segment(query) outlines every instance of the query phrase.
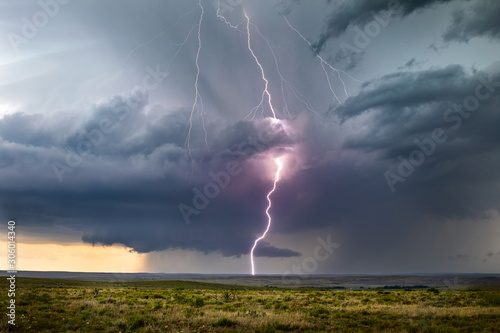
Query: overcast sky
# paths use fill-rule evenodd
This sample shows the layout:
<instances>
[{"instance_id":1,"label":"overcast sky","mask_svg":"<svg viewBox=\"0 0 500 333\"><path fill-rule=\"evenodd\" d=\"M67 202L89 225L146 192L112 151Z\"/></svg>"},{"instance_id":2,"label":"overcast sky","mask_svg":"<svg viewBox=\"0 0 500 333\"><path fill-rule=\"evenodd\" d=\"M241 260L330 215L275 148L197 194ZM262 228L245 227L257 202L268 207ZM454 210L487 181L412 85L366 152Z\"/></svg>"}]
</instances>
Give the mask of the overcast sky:
<instances>
[{"instance_id":1,"label":"overcast sky","mask_svg":"<svg viewBox=\"0 0 500 333\"><path fill-rule=\"evenodd\" d=\"M224 273L250 273L250 248L267 227L267 195L272 188L279 158L284 166L272 197L272 226L255 250L256 273L286 274L298 267L309 274L476 272L499 273L500 261L500 113L500 2L493 0L338 0L225 0L117 1L78 0L0 1L0 219L17 221L19 242L39 244L38 251L72 243L74 257L87 255L88 244L103 248L103 260L112 260L118 246L124 271ZM142 261L131 269L125 263L127 255ZM45 261L45 270L63 269L52 261ZM85 261L81 271L92 271L92 264ZM25 264L24 269L41 269Z\"/></svg>"}]
</instances>

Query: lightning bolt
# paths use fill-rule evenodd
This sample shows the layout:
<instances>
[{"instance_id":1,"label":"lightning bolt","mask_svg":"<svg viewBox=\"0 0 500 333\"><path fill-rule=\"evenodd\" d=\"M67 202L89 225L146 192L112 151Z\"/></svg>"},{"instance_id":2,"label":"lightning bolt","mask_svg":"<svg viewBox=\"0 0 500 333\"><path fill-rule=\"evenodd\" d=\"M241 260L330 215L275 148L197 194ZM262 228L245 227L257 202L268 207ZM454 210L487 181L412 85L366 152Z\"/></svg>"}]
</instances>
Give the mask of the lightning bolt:
<instances>
[{"instance_id":1,"label":"lightning bolt","mask_svg":"<svg viewBox=\"0 0 500 333\"><path fill-rule=\"evenodd\" d=\"M189 14L192 13L194 9L193 9L178 17L174 24L170 26L149 40L145 42L140 44L133 49L128 53L126 58L122 66L123 67L128 61L132 55L132 54L138 50L142 47L146 46L162 36L178 24L180 20Z\"/></svg>"},{"instance_id":2,"label":"lightning bolt","mask_svg":"<svg viewBox=\"0 0 500 333\"><path fill-rule=\"evenodd\" d=\"M267 101L274 122L279 122L269 87L269 81L263 66L253 49L250 24L266 44L274 60L277 72L281 81L281 94L285 111L291 117L285 94L285 88L289 98L293 96L299 101L304 104L307 109L319 117L318 113L314 110L309 101L293 84L285 79L277 56L269 40L262 34L257 25L253 24L245 11L243 13L246 20L246 31L243 31L243 23L235 25L226 19L221 13L221 1L218 0L216 14L217 18L221 19L229 27L247 36L246 44L249 52L253 58L260 72L261 78L264 84L259 104L253 108L244 119L250 117L255 118L259 109L264 113L264 105ZM202 49L202 27L205 11L202 0L198 0L198 6L201 11L198 23L193 26L182 43L173 45L178 46L177 51L168 63L168 69L190 37L196 27L198 45L195 59L196 75L194 82L194 99L191 109L189 120L189 127L185 143L192 166L191 174L192 176L195 164L191 149L191 136L193 129L193 118L195 110L199 110L199 115L201 119L201 125L204 131L204 140L208 152L207 130L205 124L203 99L199 90L200 68L199 60ZM288 25L302 40L306 42L314 54L318 58L334 100L338 105L342 103L334 88L332 78L338 77L343 87L345 96L349 96L346 85L341 75L344 75L357 82L364 82L354 78L345 72L335 68L324 59L314 48L307 38L289 22L287 18L282 16ZM259 242L265 238L270 229L272 222L270 211L272 204L271 196L276 190L284 166L280 156L273 160L277 167L274 178L273 186L266 196L268 203L265 213L267 217L267 227L260 237L255 240L250 252L251 266L252 275L255 275L254 252ZM190 11L179 17L175 23L149 40L137 46L128 53L124 63L128 62L133 54L141 48L146 46L161 37L177 24L184 17L194 11L196 7Z\"/></svg>"},{"instance_id":3,"label":"lightning bolt","mask_svg":"<svg viewBox=\"0 0 500 333\"><path fill-rule=\"evenodd\" d=\"M363 81L354 78L344 71L336 69L323 58L314 48L307 38L300 33L300 31L293 26L283 14L283 17L289 27L303 39L308 45L315 55L320 61L321 66L326 77L329 88L333 96L334 100L338 102L338 104L342 104L342 103L335 92L333 88L331 80L327 70L326 70L325 66L329 68L333 73L336 73L344 89L344 93L348 98L350 95L347 90L346 85L340 74L342 73L354 81L363 83ZM347 122L350 128L353 129L349 119Z\"/></svg>"},{"instance_id":4,"label":"lightning bolt","mask_svg":"<svg viewBox=\"0 0 500 333\"><path fill-rule=\"evenodd\" d=\"M270 198L270 197L276 189L278 183L280 178L280 174L282 170L283 166L282 162L280 158L275 158L275 162L277 166L277 170L275 176L274 184L272 190L267 194L268 206L265 212L268 218L268 222L267 227L264 233L260 237L256 239L250 253L251 257L251 261L252 275L255 275L254 260L253 253L257 245L260 240L264 239L270 228L272 220L271 216L269 212L272 206L272 202Z\"/></svg>"},{"instance_id":5,"label":"lightning bolt","mask_svg":"<svg viewBox=\"0 0 500 333\"><path fill-rule=\"evenodd\" d=\"M199 90L198 85L200 73L199 58L201 50L202 43L201 34L201 30L204 13L204 8L202 4L202 0L198 0L198 6L200 7L201 11L200 17L198 25L198 47L195 60L195 64L197 69L197 72L194 85L195 89L195 96L190 116L189 125L188 136L187 134L186 144L192 165L192 173L194 169L194 162L190 146L191 133L192 129L193 121L193 115L196 107L198 103L199 94Z\"/></svg>"},{"instance_id":6,"label":"lightning bolt","mask_svg":"<svg viewBox=\"0 0 500 333\"><path fill-rule=\"evenodd\" d=\"M282 98L284 105L284 109L288 114L289 118L291 118L291 116L287 102L285 96L285 85L289 83L284 79L284 78L281 71L278 60L275 54L274 50L269 41L260 31L260 29L254 24L252 24L258 33L261 37L266 43L273 57L278 75L281 79L281 86Z\"/></svg>"},{"instance_id":7,"label":"lightning bolt","mask_svg":"<svg viewBox=\"0 0 500 333\"><path fill-rule=\"evenodd\" d=\"M264 69L252 48L250 26L250 20L245 11L244 15L246 19L247 45L249 50L261 72L262 79L265 84L261 97L261 101L256 107L252 109L250 113L247 117L254 112L254 118L256 112L264 103L265 96L267 96L267 100L275 122L279 121L276 116L276 113L272 103L272 97L269 91L269 82L265 74ZM280 178L280 174L283 167L283 163L279 157L274 159L277 169L272 190L267 194L268 206L265 212L268 218L268 222L267 227L263 234L258 238L255 241L250 253L252 274L255 275L254 255L253 254L256 247L259 241L265 238L271 226L272 218L269 212L272 206L271 196L274 192L276 190L277 184ZM256 26L252 24L264 40L267 40L260 32ZM268 44L271 49L273 56L277 64L277 60L268 41ZM278 66L278 70L282 79L281 73Z\"/></svg>"},{"instance_id":8,"label":"lightning bolt","mask_svg":"<svg viewBox=\"0 0 500 333\"><path fill-rule=\"evenodd\" d=\"M301 32L292 25L284 15L283 17L289 27L296 33L307 43L312 51L313 51L315 55L320 61L321 66L325 74L330 90L336 101L340 104L342 104L340 100L334 90L327 70L325 66L329 68L332 72L336 73L344 89L345 96L350 96L347 90L346 85L340 74L342 73L347 76L351 79L358 82L364 82L354 78L347 73L341 70L335 68L324 59L314 48L307 38L305 38Z\"/></svg>"},{"instance_id":9,"label":"lightning bolt","mask_svg":"<svg viewBox=\"0 0 500 333\"><path fill-rule=\"evenodd\" d=\"M208 138L208 133L206 129L204 115L204 109L203 100L200 94L199 98L200 102L200 116L202 124L202 127L204 131L204 138L205 144L207 151L209 151Z\"/></svg>"},{"instance_id":10,"label":"lightning bolt","mask_svg":"<svg viewBox=\"0 0 500 333\"><path fill-rule=\"evenodd\" d=\"M301 93L299 91L292 83L284 79L279 63L278 59L271 44L267 38L261 33L259 28L254 24L252 24L258 33L261 37L266 43L274 60L277 72L281 80L281 90L283 102L285 107L283 108L291 119L291 115L289 109L288 104L285 97L285 87L292 92L296 99L300 101L305 107L319 118L319 113L313 109L306 97Z\"/></svg>"},{"instance_id":11,"label":"lightning bolt","mask_svg":"<svg viewBox=\"0 0 500 333\"><path fill-rule=\"evenodd\" d=\"M176 58L182 49L183 47L187 42L193 31L196 26L195 24L190 30L187 35L183 42L178 44L170 44L175 46L179 47L178 48L174 55L168 63L167 66L167 70L169 69L172 63Z\"/></svg>"},{"instance_id":12,"label":"lightning bolt","mask_svg":"<svg viewBox=\"0 0 500 333\"><path fill-rule=\"evenodd\" d=\"M265 85L262 94L260 103L253 109L247 117L251 114L256 112L262 105L264 101L266 95L267 95L268 103L271 111L275 120L276 118L276 114L274 108L272 104L272 99L268 89L269 83L268 79L266 77L265 72L258 58L255 54L252 48L251 44L250 21L248 16L245 11L244 14L247 22L246 26L247 38L247 46L256 63L260 69L262 79L265 83Z\"/></svg>"},{"instance_id":13,"label":"lightning bolt","mask_svg":"<svg viewBox=\"0 0 500 333\"><path fill-rule=\"evenodd\" d=\"M229 22L224 16L220 14L221 6L221 1L219 0L218 1L216 15L216 16L224 21L228 26L241 32L238 27L238 25L234 25Z\"/></svg>"}]
</instances>

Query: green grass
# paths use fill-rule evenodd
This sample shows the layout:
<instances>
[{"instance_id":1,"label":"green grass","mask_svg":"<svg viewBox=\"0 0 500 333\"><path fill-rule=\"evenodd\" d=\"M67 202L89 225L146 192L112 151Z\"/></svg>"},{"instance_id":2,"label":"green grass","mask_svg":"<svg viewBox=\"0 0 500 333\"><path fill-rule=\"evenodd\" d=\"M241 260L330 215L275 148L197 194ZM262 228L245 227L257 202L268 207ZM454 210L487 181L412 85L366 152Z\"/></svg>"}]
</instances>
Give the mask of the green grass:
<instances>
[{"instance_id":1,"label":"green grass","mask_svg":"<svg viewBox=\"0 0 500 333\"><path fill-rule=\"evenodd\" d=\"M86 281L18 278L16 296L16 326L13 331L4 316L0 323L0 332L58 332L278 332L500 332L500 286L490 286L459 290L424 288L420 289L346 290L292 289L250 287L183 281L102 282ZM0 283L1 294L7 295L7 283ZM0 304L4 310L7 305L8 297L1 297Z\"/></svg>"}]
</instances>

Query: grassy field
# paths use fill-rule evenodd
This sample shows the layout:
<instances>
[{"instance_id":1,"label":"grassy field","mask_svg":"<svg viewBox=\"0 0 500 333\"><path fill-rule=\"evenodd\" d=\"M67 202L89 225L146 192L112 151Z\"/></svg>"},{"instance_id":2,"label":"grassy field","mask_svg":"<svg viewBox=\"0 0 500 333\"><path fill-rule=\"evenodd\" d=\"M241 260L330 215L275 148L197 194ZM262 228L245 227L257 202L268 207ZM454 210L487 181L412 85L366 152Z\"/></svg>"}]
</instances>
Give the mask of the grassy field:
<instances>
[{"instance_id":1,"label":"grassy field","mask_svg":"<svg viewBox=\"0 0 500 333\"><path fill-rule=\"evenodd\" d=\"M500 332L500 286L495 286L457 290L444 289L352 290L323 290L262 288L179 281L103 282L18 278L16 296L16 325L13 331L4 314L0 326L1 332L172 332ZM1 306L6 312L8 297L1 297ZM1 293L7 295L7 282L2 282Z\"/></svg>"}]
</instances>

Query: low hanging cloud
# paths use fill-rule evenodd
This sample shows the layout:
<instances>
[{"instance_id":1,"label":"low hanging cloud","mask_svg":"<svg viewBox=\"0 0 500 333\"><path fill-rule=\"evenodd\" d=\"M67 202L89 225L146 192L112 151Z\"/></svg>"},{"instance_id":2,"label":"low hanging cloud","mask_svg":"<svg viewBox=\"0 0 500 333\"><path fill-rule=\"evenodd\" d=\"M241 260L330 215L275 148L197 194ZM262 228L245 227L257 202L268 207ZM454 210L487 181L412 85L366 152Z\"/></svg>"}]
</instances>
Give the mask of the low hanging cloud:
<instances>
[{"instance_id":1,"label":"low hanging cloud","mask_svg":"<svg viewBox=\"0 0 500 333\"><path fill-rule=\"evenodd\" d=\"M279 248L273 246L266 242L261 242L257 247L255 250L254 255L256 257L264 257L273 258L282 257L280 258L289 257L300 257L302 253L291 250Z\"/></svg>"}]
</instances>

